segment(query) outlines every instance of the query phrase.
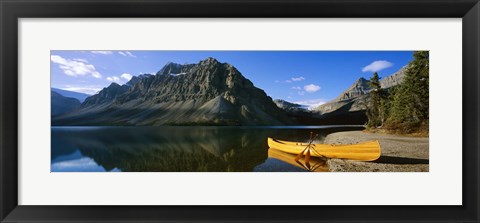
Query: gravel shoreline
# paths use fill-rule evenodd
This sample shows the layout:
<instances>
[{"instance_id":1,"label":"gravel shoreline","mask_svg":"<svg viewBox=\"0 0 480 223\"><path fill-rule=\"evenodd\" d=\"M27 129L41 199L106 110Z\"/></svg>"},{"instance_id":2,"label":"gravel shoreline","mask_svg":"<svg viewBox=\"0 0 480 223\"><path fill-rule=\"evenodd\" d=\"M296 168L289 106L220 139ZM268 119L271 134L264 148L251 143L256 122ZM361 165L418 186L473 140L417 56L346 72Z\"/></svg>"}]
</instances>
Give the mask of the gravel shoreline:
<instances>
[{"instance_id":1,"label":"gravel shoreline","mask_svg":"<svg viewBox=\"0 0 480 223\"><path fill-rule=\"evenodd\" d=\"M325 144L350 144L372 140L379 140L382 152L381 156L378 160L369 162L335 159L328 159L327 164L330 171L335 172L429 172L429 137L417 137L401 136L378 133L371 133L360 131L348 131L346 132L338 132L327 135L324 141Z\"/></svg>"}]
</instances>

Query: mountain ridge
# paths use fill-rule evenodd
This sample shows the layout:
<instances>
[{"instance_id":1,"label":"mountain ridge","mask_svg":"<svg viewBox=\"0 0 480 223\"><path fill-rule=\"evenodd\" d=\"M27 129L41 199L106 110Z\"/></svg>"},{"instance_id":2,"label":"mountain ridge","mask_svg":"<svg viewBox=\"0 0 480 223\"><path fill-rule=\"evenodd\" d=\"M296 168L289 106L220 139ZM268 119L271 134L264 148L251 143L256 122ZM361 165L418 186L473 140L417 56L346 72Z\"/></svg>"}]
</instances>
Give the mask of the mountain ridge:
<instances>
[{"instance_id":1,"label":"mountain ridge","mask_svg":"<svg viewBox=\"0 0 480 223\"><path fill-rule=\"evenodd\" d=\"M70 97L66 97L60 94L53 90L51 90L51 116L58 115L60 115L74 110L79 108L81 105L80 101L78 99Z\"/></svg>"},{"instance_id":2,"label":"mountain ridge","mask_svg":"<svg viewBox=\"0 0 480 223\"><path fill-rule=\"evenodd\" d=\"M52 86L51 90L65 97L74 98L78 100L82 103L86 98L91 96L91 95L83 93L72 91L57 88L53 88Z\"/></svg>"},{"instance_id":3,"label":"mountain ridge","mask_svg":"<svg viewBox=\"0 0 480 223\"><path fill-rule=\"evenodd\" d=\"M317 107L313 110L322 118L327 118L341 120L339 117L346 117L356 124L363 124L367 121L367 117L365 114L369 98L369 93L371 89L369 85L369 81L362 77L361 77L335 99ZM405 65L396 72L381 79L380 82L381 87L388 90L390 88L402 83L402 82L405 77L405 72L408 68L408 65Z\"/></svg>"},{"instance_id":4,"label":"mountain ridge","mask_svg":"<svg viewBox=\"0 0 480 223\"><path fill-rule=\"evenodd\" d=\"M251 81L246 78L233 66L227 63L222 63L210 57L195 64L187 64L183 65L172 63L168 63L154 75L147 75L142 78L136 79L134 84L119 85L114 83L103 89L99 93L88 98L82 104L80 109L52 120L54 125L193 125L274 125L291 123L283 110L279 109L264 91L255 87Z\"/></svg>"}]
</instances>

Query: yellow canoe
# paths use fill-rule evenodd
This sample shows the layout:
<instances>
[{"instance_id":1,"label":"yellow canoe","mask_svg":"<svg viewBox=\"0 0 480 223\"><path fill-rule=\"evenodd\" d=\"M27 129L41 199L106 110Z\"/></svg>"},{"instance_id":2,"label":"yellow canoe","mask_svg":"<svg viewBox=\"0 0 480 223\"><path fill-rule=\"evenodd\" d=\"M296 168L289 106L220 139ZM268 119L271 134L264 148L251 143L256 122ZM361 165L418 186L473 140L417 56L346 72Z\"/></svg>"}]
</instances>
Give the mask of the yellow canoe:
<instances>
[{"instance_id":1,"label":"yellow canoe","mask_svg":"<svg viewBox=\"0 0 480 223\"><path fill-rule=\"evenodd\" d=\"M348 145L341 145L319 144L311 144L310 151L311 156L320 157L332 158L347 159L365 161L371 161L375 160L379 158L381 153L380 143L376 140L375 141L371 141ZM294 142L284 141L271 138L268 138L268 147L276 149L288 153L295 154L299 154L307 147L308 143Z\"/></svg>"}]
</instances>

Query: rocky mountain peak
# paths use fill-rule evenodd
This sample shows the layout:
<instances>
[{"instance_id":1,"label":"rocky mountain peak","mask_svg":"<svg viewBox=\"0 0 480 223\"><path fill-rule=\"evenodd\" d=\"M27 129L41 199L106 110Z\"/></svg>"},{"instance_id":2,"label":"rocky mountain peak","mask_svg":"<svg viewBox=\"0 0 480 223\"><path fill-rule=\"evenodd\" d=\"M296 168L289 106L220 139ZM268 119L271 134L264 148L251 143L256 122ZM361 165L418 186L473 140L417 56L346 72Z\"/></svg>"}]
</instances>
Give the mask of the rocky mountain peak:
<instances>
[{"instance_id":1,"label":"rocky mountain peak","mask_svg":"<svg viewBox=\"0 0 480 223\"><path fill-rule=\"evenodd\" d=\"M85 99L86 100L82 103L82 107L84 107L94 105L107 103L111 102L118 96L126 92L127 92L130 87L127 85L120 85L114 82L112 82L109 86L104 88L96 94Z\"/></svg>"},{"instance_id":2,"label":"rocky mountain peak","mask_svg":"<svg viewBox=\"0 0 480 223\"><path fill-rule=\"evenodd\" d=\"M228 63L220 63L215 58L210 57L195 64L190 64L182 65L174 63L167 63L154 77L145 78L141 81L135 80L139 83L129 91L135 95L141 95L147 98L155 98L156 101L165 101L191 99L206 99L210 100L220 95L226 100L235 104L239 95L243 92L248 91L255 86L238 71L238 70ZM124 103L133 97L120 97L117 103Z\"/></svg>"},{"instance_id":3,"label":"rocky mountain peak","mask_svg":"<svg viewBox=\"0 0 480 223\"><path fill-rule=\"evenodd\" d=\"M179 63L168 62L165 66L156 73L158 75L165 75L176 74L183 73L181 72L185 69L185 65L177 64Z\"/></svg>"},{"instance_id":4,"label":"rocky mountain peak","mask_svg":"<svg viewBox=\"0 0 480 223\"><path fill-rule=\"evenodd\" d=\"M200 65L213 65L220 64L220 62L214 58L212 57L207 57L207 58L201 61L200 60Z\"/></svg>"},{"instance_id":5,"label":"rocky mountain peak","mask_svg":"<svg viewBox=\"0 0 480 223\"><path fill-rule=\"evenodd\" d=\"M405 73L408 68L408 65L406 65L399 70L393 74L381 79L380 82L381 87L384 88L389 88L397 85L401 83L405 77L406 74Z\"/></svg>"},{"instance_id":6,"label":"rocky mountain peak","mask_svg":"<svg viewBox=\"0 0 480 223\"><path fill-rule=\"evenodd\" d=\"M368 80L363 77L361 77L354 83L360 84L364 84L370 82Z\"/></svg>"},{"instance_id":7,"label":"rocky mountain peak","mask_svg":"<svg viewBox=\"0 0 480 223\"><path fill-rule=\"evenodd\" d=\"M141 79L151 77L149 76L153 76L150 74L142 74L138 76L134 76L124 85L131 86L129 87L133 86L141 80Z\"/></svg>"},{"instance_id":8,"label":"rocky mountain peak","mask_svg":"<svg viewBox=\"0 0 480 223\"><path fill-rule=\"evenodd\" d=\"M112 89L120 87L122 85L117 84L119 83L113 82L107 87L105 88L110 89Z\"/></svg>"},{"instance_id":9,"label":"rocky mountain peak","mask_svg":"<svg viewBox=\"0 0 480 223\"><path fill-rule=\"evenodd\" d=\"M340 94L341 95L334 100L337 101L346 100L351 98L360 96L367 93L370 89L369 83L371 82L365 79L366 78L361 77L356 81L346 90Z\"/></svg>"},{"instance_id":10,"label":"rocky mountain peak","mask_svg":"<svg viewBox=\"0 0 480 223\"><path fill-rule=\"evenodd\" d=\"M77 122L82 125L100 123L136 125L155 125L193 123L229 125L284 124L290 122L284 111L277 107L270 97L262 90L254 86L252 82L246 78L233 66L227 63L221 63L210 56L196 64L188 64L182 65L174 63L168 63L155 75L133 78L125 85L112 84L95 95L90 97L82 104L82 108L76 112L57 119L58 123L68 123ZM76 119L80 115L91 119ZM103 114L96 118L95 114Z\"/></svg>"}]
</instances>

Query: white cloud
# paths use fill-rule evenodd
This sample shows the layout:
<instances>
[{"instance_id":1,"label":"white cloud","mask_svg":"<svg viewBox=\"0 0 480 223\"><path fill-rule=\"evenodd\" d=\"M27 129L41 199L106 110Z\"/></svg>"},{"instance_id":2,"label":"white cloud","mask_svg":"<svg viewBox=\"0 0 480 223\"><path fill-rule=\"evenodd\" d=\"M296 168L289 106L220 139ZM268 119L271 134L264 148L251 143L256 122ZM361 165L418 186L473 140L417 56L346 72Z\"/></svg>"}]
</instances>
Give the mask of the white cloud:
<instances>
[{"instance_id":1,"label":"white cloud","mask_svg":"<svg viewBox=\"0 0 480 223\"><path fill-rule=\"evenodd\" d=\"M120 82L121 79L119 77L115 76L110 76L112 77L108 77L105 79L111 82L121 83Z\"/></svg>"},{"instance_id":2,"label":"white cloud","mask_svg":"<svg viewBox=\"0 0 480 223\"><path fill-rule=\"evenodd\" d=\"M120 77L128 81L132 78L132 75L127 73L124 73L120 75Z\"/></svg>"},{"instance_id":3,"label":"white cloud","mask_svg":"<svg viewBox=\"0 0 480 223\"><path fill-rule=\"evenodd\" d=\"M312 109L317 107L321 105L326 103L327 102L323 99L310 99L312 100L298 101L292 102L294 103L302 105L308 108L308 109Z\"/></svg>"},{"instance_id":4,"label":"white cloud","mask_svg":"<svg viewBox=\"0 0 480 223\"><path fill-rule=\"evenodd\" d=\"M293 77L292 76L291 81L300 81L305 80L305 78L301 76L302 77Z\"/></svg>"},{"instance_id":5,"label":"white cloud","mask_svg":"<svg viewBox=\"0 0 480 223\"><path fill-rule=\"evenodd\" d=\"M110 55L114 53L111 51L90 51L91 53L95 54Z\"/></svg>"},{"instance_id":6,"label":"white cloud","mask_svg":"<svg viewBox=\"0 0 480 223\"><path fill-rule=\"evenodd\" d=\"M85 63L89 63L88 62L86 59L76 58L72 60L81 62Z\"/></svg>"},{"instance_id":7,"label":"white cloud","mask_svg":"<svg viewBox=\"0 0 480 223\"><path fill-rule=\"evenodd\" d=\"M102 88L103 87L94 85L88 86L77 86L67 85L64 87L60 89L71 91L83 93L91 95L95 94L101 90Z\"/></svg>"},{"instance_id":8,"label":"white cloud","mask_svg":"<svg viewBox=\"0 0 480 223\"><path fill-rule=\"evenodd\" d=\"M303 96L305 93L305 91L298 91L298 95L299 95Z\"/></svg>"},{"instance_id":9,"label":"white cloud","mask_svg":"<svg viewBox=\"0 0 480 223\"><path fill-rule=\"evenodd\" d=\"M119 54L123 56L127 56L136 58L137 57L130 52L128 51L118 51Z\"/></svg>"},{"instance_id":10,"label":"white cloud","mask_svg":"<svg viewBox=\"0 0 480 223\"><path fill-rule=\"evenodd\" d=\"M362 68L362 72L367 72L369 71L373 73L373 72L377 72L386 68L393 66L393 63L390 62L385 60L377 60L379 61L375 61L368 65Z\"/></svg>"},{"instance_id":11,"label":"white cloud","mask_svg":"<svg viewBox=\"0 0 480 223\"><path fill-rule=\"evenodd\" d=\"M300 90L303 88L296 86L295 86L290 89L296 90Z\"/></svg>"},{"instance_id":12,"label":"white cloud","mask_svg":"<svg viewBox=\"0 0 480 223\"><path fill-rule=\"evenodd\" d=\"M102 78L101 74L97 71L93 65L80 60L76 59L70 60L57 55L51 55L51 61L54 63L58 64L60 69L66 74L73 77L90 75L93 77L98 78Z\"/></svg>"},{"instance_id":13,"label":"white cloud","mask_svg":"<svg viewBox=\"0 0 480 223\"><path fill-rule=\"evenodd\" d=\"M310 85L305 85L304 88L304 90L310 93L316 92L316 91L320 90L320 86L312 84L308 84Z\"/></svg>"},{"instance_id":14,"label":"white cloud","mask_svg":"<svg viewBox=\"0 0 480 223\"><path fill-rule=\"evenodd\" d=\"M284 81L282 81L276 80L275 83L291 83L305 80L306 79L302 76L298 77L293 77Z\"/></svg>"}]
</instances>

